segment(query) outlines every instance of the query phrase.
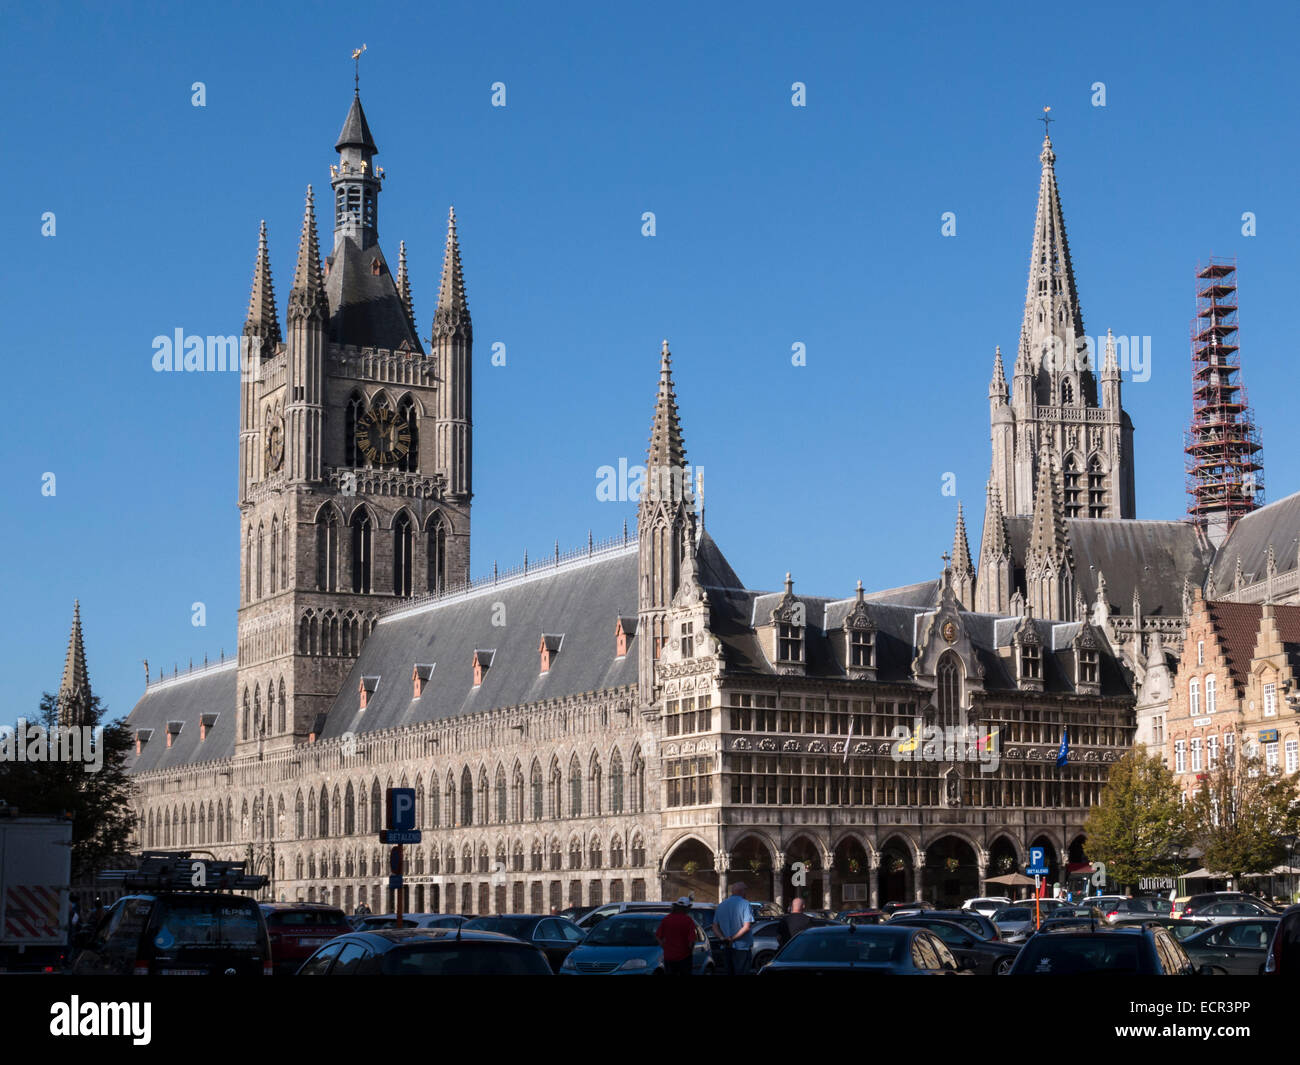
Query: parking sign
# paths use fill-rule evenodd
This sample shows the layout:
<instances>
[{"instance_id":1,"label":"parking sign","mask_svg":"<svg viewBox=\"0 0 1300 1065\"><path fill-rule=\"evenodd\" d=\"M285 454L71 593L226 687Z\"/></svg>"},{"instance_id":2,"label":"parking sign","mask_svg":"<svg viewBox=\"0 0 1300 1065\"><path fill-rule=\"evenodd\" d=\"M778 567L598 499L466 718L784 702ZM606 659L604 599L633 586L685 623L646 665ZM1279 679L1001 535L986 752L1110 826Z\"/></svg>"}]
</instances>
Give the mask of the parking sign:
<instances>
[{"instance_id":1,"label":"parking sign","mask_svg":"<svg viewBox=\"0 0 1300 1065\"><path fill-rule=\"evenodd\" d=\"M386 793L387 803L387 828L396 831L411 831L415 829L415 790L411 788L389 788Z\"/></svg>"}]
</instances>

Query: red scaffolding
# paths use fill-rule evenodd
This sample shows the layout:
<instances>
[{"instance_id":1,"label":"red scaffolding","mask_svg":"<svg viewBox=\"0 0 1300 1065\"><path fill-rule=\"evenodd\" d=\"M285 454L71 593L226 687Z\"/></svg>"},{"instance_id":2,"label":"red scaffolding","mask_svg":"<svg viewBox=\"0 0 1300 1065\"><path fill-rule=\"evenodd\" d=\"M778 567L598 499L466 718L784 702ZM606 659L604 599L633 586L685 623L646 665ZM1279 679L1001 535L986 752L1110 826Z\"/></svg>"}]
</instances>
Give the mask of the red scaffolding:
<instances>
[{"instance_id":1,"label":"red scaffolding","mask_svg":"<svg viewBox=\"0 0 1300 1065\"><path fill-rule=\"evenodd\" d=\"M1187 490L1191 498L1188 511L1196 522L1225 521L1228 526L1263 503L1263 468L1257 457L1262 445L1239 373L1236 261L1212 259L1197 271L1197 314L1191 330L1192 350L1193 416L1185 438Z\"/></svg>"}]
</instances>

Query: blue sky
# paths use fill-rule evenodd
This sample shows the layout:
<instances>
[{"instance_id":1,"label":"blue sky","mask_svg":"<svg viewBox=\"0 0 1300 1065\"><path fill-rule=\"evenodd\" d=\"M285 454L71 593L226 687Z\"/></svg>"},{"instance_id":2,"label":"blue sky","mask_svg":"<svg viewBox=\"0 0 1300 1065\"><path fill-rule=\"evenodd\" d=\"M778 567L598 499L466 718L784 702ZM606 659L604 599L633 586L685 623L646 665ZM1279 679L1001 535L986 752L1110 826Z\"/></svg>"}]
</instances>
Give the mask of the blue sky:
<instances>
[{"instance_id":1,"label":"blue sky","mask_svg":"<svg viewBox=\"0 0 1300 1065\"><path fill-rule=\"evenodd\" d=\"M987 395L994 345L1015 351L1026 283L1044 105L1053 107L1057 167L1087 332L1151 336L1151 379L1124 387L1136 431L1138 516L1180 518L1186 510L1181 446L1190 406L1188 338L1198 260L1238 255L1244 375L1263 433L1268 499L1300 489L1295 400L1296 177L1300 162L1293 54L1300 16L1281 5L1091 4L1058 13L1039 5L932 5L925 11L857 4L315 4L215 5L4 5L11 173L0 229L11 261L4 292L10 398L2 641L16 717L58 684L74 597L80 597L92 683L116 715L127 713L143 689L142 657L157 668L234 650L238 557L236 376L153 373L153 336L238 333L246 311L259 219L267 220L279 309L284 314L306 184L323 187L352 89L351 49L365 42L361 93L388 177L380 205L380 240L391 258L406 239L421 335L429 335L449 203L456 204L475 336L474 573L618 532L634 506L596 501L597 468L645 458L661 337L671 339L689 460L705 467L708 526L746 582L834 595L934 577L950 541L957 500L940 492L951 471L977 546L989 460ZM940 236L943 212L957 213L957 236ZM806 83L807 107L790 106L793 82ZM491 107L492 83L505 82L507 107ZM507 366L488 364L496 341L506 344ZM207 627L191 625L193 602L206 604ZM1244 211L1256 213L1258 235L1241 235ZM206 107L191 106L193 82L206 84ZM657 235L640 235L644 211L655 212ZM41 236L42 213L55 212L56 236ZM806 344L807 366L791 366L793 343ZM1097 81L1106 83L1106 107L1091 106Z\"/></svg>"}]
</instances>

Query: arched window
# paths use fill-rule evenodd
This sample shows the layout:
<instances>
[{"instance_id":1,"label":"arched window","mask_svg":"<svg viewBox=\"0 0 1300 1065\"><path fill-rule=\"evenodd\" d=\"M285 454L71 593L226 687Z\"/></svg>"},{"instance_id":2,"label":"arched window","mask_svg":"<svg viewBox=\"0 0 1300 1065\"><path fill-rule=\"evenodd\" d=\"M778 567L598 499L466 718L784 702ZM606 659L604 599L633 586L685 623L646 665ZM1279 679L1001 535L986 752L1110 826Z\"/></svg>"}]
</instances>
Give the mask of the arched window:
<instances>
[{"instance_id":1,"label":"arched window","mask_svg":"<svg viewBox=\"0 0 1300 1065\"><path fill-rule=\"evenodd\" d=\"M569 816L578 818L582 813L583 798L582 791L582 771L575 754L571 760L569 774L570 795L569 806Z\"/></svg>"},{"instance_id":2,"label":"arched window","mask_svg":"<svg viewBox=\"0 0 1300 1065\"><path fill-rule=\"evenodd\" d=\"M364 462L357 442L356 435L357 427L365 413L365 406L362 398L358 393L353 393L346 407L344 428L345 434L344 444L345 466L360 467Z\"/></svg>"},{"instance_id":3,"label":"arched window","mask_svg":"<svg viewBox=\"0 0 1300 1065\"><path fill-rule=\"evenodd\" d=\"M279 684L277 730L280 735L287 731L287 710L285 684L282 677Z\"/></svg>"},{"instance_id":4,"label":"arched window","mask_svg":"<svg viewBox=\"0 0 1300 1065\"><path fill-rule=\"evenodd\" d=\"M349 781L346 791L344 802L344 822L343 831L345 835L353 835L356 831L356 815L355 796L353 786Z\"/></svg>"},{"instance_id":5,"label":"arched window","mask_svg":"<svg viewBox=\"0 0 1300 1065\"><path fill-rule=\"evenodd\" d=\"M582 866L582 848L581 841L575 837L570 841L569 854L569 869L580 869Z\"/></svg>"},{"instance_id":6,"label":"arched window","mask_svg":"<svg viewBox=\"0 0 1300 1065\"><path fill-rule=\"evenodd\" d=\"M403 511L398 515L394 524L393 539L393 593L399 596L408 596L412 595L413 577L413 535L411 518Z\"/></svg>"},{"instance_id":7,"label":"arched window","mask_svg":"<svg viewBox=\"0 0 1300 1065\"><path fill-rule=\"evenodd\" d=\"M370 799L370 823L372 830L379 831L382 824L381 815L382 810L379 785L377 778L372 783Z\"/></svg>"},{"instance_id":8,"label":"arched window","mask_svg":"<svg viewBox=\"0 0 1300 1065\"><path fill-rule=\"evenodd\" d=\"M444 793L445 803L445 824L449 827L457 826L456 799L456 785L453 772L449 770L447 775Z\"/></svg>"},{"instance_id":9,"label":"arched window","mask_svg":"<svg viewBox=\"0 0 1300 1065\"><path fill-rule=\"evenodd\" d=\"M264 551L264 527L259 523L256 539L255 581L256 597L260 599L263 595Z\"/></svg>"},{"instance_id":10,"label":"arched window","mask_svg":"<svg viewBox=\"0 0 1300 1065\"><path fill-rule=\"evenodd\" d=\"M246 686L243 693L241 739L248 740L251 734L251 715L249 694Z\"/></svg>"},{"instance_id":11,"label":"arched window","mask_svg":"<svg viewBox=\"0 0 1300 1065\"><path fill-rule=\"evenodd\" d=\"M1062 383L1061 392L1061 402L1063 406L1071 406L1074 402L1074 387L1071 380L1067 379Z\"/></svg>"},{"instance_id":12,"label":"arched window","mask_svg":"<svg viewBox=\"0 0 1300 1065\"><path fill-rule=\"evenodd\" d=\"M473 781L469 768L465 767L462 772L461 779L461 807L459 824L464 825L473 825L474 802Z\"/></svg>"},{"instance_id":13,"label":"arched window","mask_svg":"<svg viewBox=\"0 0 1300 1065\"><path fill-rule=\"evenodd\" d=\"M418 468L418 449L419 445L418 434L418 415L412 398L407 396L400 402L397 413L397 425L405 427L409 440L409 448L405 455L400 458L397 465L398 470L415 472Z\"/></svg>"},{"instance_id":14,"label":"arched window","mask_svg":"<svg viewBox=\"0 0 1300 1065\"><path fill-rule=\"evenodd\" d=\"M281 527L280 556L280 579L283 586L287 588L290 582L288 563L288 550L289 528L287 513Z\"/></svg>"},{"instance_id":15,"label":"arched window","mask_svg":"<svg viewBox=\"0 0 1300 1065\"><path fill-rule=\"evenodd\" d=\"M301 790L296 794L295 805L295 830L294 839L303 839L305 825L304 820L305 815L304 808L304 802Z\"/></svg>"},{"instance_id":16,"label":"arched window","mask_svg":"<svg viewBox=\"0 0 1300 1065\"><path fill-rule=\"evenodd\" d=\"M318 516L316 526L317 584L318 591L338 591L339 517L332 507L328 507Z\"/></svg>"},{"instance_id":17,"label":"arched window","mask_svg":"<svg viewBox=\"0 0 1300 1065\"><path fill-rule=\"evenodd\" d=\"M1192 678L1189 683L1189 691L1190 715L1195 717L1200 715L1200 682L1198 678Z\"/></svg>"},{"instance_id":18,"label":"arched window","mask_svg":"<svg viewBox=\"0 0 1300 1065\"><path fill-rule=\"evenodd\" d=\"M254 691L252 725L253 733L254 736L264 732L264 727L262 715L260 695L260 685L255 685Z\"/></svg>"},{"instance_id":19,"label":"arched window","mask_svg":"<svg viewBox=\"0 0 1300 1065\"><path fill-rule=\"evenodd\" d=\"M430 519L427 526L427 591L432 592L442 592L446 586L446 551L447 529L446 523L441 514L435 513Z\"/></svg>"},{"instance_id":20,"label":"arched window","mask_svg":"<svg viewBox=\"0 0 1300 1065\"><path fill-rule=\"evenodd\" d=\"M599 816L603 811L603 799L602 790L603 782L601 765L598 756L593 753L591 763L589 767L589 812L595 816Z\"/></svg>"},{"instance_id":21,"label":"arched window","mask_svg":"<svg viewBox=\"0 0 1300 1065\"><path fill-rule=\"evenodd\" d=\"M524 778L521 764L516 760L512 775L512 809L513 820L518 822L524 820Z\"/></svg>"},{"instance_id":22,"label":"arched window","mask_svg":"<svg viewBox=\"0 0 1300 1065\"><path fill-rule=\"evenodd\" d=\"M549 801L551 816L555 818L563 817L562 773L557 760L553 760L550 770L550 792Z\"/></svg>"},{"instance_id":23,"label":"arched window","mask_svg":"<svg viewBox=\"0 0 1300 1065\"><path fill-rule=\"evenodd\" d=\"M954 727L959 724L962 695L962 672L959 659L952 651L943 653L936 670L936 701L939 717L939 723L946 728Z\"/></svg>"},{"instance_id":24,"label":"arched window","mask_svg":"<svg viewBox=\"0 0 1300 1065\"><path fill-rule=\"evenodd\" d=\"M543 816L543 783L542 774L539 763L534 759L531 771L530 780L531 802L531 816L533 820L541 820Z\"/></svg>"},{"instance_id":25,"label":"arched window","mask_svg":"<svg viewBox=\"0 0 1300 1065\"><path fill-rule=\"evenodd\" d=\"M441 826L440 809L440 794L436 775L431 775L430 779L429 802L429 828L436 828Z\"/></svg>"},{"instance_id":26,"label":"arched window","mask_svg":"<svg viewBox=\"0 0 1300 1065\"><path fill-rule=\"evenodd\" d=\"M478 824L487 823L490 819L491 813L490 809L487 773L485 767L480 767L477 798Z\"/></svg>"},{"instance_id":27,"label":"arched window","mask_svg":"<svg viewBox=\"0 0 1300 1065\"><path fill-rule=\"evenodd\" d=\"M1100 518L1105 516L1107 507L1106 476L1100 457L1093 455L1088 464L1088 495L1089 517Z\"/></svg>"},{"instance_id":28,"label":"arched window","mask_svg":"<svg viewBox=\"0 0 1300 1065\"><path fill-rule=\"evenodd\" d=\"M245 548L245 570L244 574L245 592L245 601L251 602L253 598L255 574L254 561L255 561L254 546L255 533L250 523L247 529Z\"/></svg>"},{"instance_id":29,"label":"arched window","mask_svg":"<svg viewBox=\"0 0 1300 1065\"><path fill-rule=\"evenodd\" d=\"M622 814L624 807L624 770L620 753L616 750L611 758L610 779L610 814Z\"/></svg>"},{"instance_id":30,"label":"arched window","mask_svg":"<svg viewBox=\"0 0 1300 1065\"><path fill-rule=\"evenodd\" d=\"M273 517L271 526L270 547L270 556L269 589L272 594L278 590L278 574L279 544L280 538L278 517Z\"/></svg>"},{"instance_id":31,"label":"arched window","mask_svg":"<svg viewBox=\"0 0 1300 1065\"><path fill-rule=\"evenodd\" d=\"M1066 455L1063 465L1064 503L1066 517L1073 518L1082 516L1082 473L1078 459L1074 454Z\"/></svg>"},{"instance_id":32,"label":"arched window","mask_svg":"<svg viewBox=\"0 0 1300 1065\"><path fill-rule=\"evenodd\" d=\"M369 593L371 589L372 551L372 527L370 517L364 507L359 507L352 517L351 530L352 592L357 593Z\"/></svg>"},{"instance_id":33,"label":"arched window","mask_svg":"<svg viewBox=\"0 0 1300 1065\"><path fill-rule=\"evenodd\" d=\"M505 772L503 766L497 766L495 779L496 797L496 819L499 824L508 821L508 797Z\"/></svg>"},{"instance_id":34,"label":"arched window","mask_svg":"<svg viewBox=\"0 0 1300 1065\"><path fill-rule=\"evenodd\" d=\"M630 800L631 812L638 813L644 812L645 765L639 747L633 754L631 766L631 795Z\"/></svg>"}]
</instances>

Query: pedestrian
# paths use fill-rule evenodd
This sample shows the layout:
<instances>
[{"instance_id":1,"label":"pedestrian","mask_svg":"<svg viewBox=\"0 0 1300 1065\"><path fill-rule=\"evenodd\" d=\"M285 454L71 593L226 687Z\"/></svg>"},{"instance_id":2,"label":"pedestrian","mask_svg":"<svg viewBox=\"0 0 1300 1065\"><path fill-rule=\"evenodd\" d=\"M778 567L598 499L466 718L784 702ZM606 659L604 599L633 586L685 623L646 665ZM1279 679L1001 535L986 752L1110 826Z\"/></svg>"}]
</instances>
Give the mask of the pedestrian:
<instances>
[{"instance_id":1,"label":"pedestrian","mask_svg":"<svg viewBox=\"0 0 1300 1065\"><path fill-rule=\"evenodd\" d=\"M745 897L747 887L742 881L731 886L731 895L716 908L712 932L721 940L723 953L729 975L743 975L749 973L752 949L752 910Z\"/></svg>"},{"instance_id":2,"label":"pedestrian","mask_svg":"<svg viewBox=\"0 0 1300 1065\"><path fill-rule=\"evenodd\" d=\"M684 895L675 900L669 913L664 917L656 928L655 937L662 948L665 972L669 975L692 975L694 949L699 933L699 927L688 912L692 906L692 900Z\"/></svg>"},{"instance_id":3,"label":"pedestrian","mask_svg":"<svg viewBox=\"0 0 1300 1065\"><path fill-rule=\"evenodd\" d=\"M777 923L777 934L779 943L781 946L812 925L812 918L804 912L804 901L801 897L797 897L791 902L790 911L779 919Z\"/></svg>"}]
</instances>

